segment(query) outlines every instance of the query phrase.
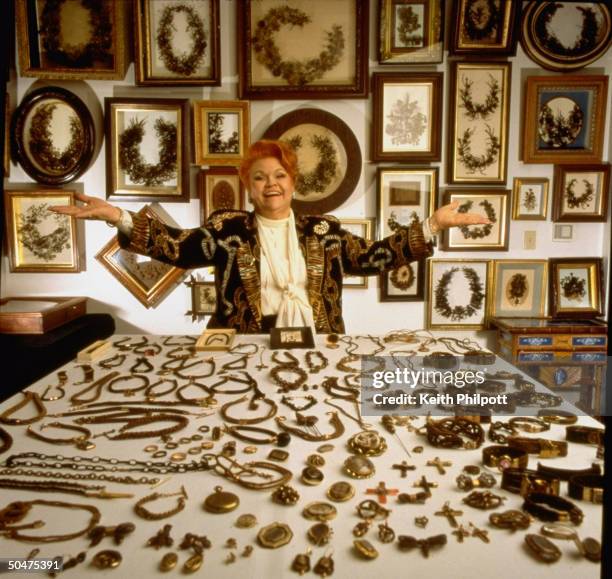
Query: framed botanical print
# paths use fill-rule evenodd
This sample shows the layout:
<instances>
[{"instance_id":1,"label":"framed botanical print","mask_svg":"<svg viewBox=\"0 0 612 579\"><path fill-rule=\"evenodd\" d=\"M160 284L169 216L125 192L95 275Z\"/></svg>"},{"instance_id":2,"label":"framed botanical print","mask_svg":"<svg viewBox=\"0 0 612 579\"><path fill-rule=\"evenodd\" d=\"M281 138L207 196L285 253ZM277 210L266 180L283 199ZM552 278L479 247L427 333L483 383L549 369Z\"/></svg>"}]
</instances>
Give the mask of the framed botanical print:
<instances>
[{"instance_id":1,"label":"framed botanical print","mask_svg":"<svg viewBox=\"0 0 612 579\"><path fill-rule=\"evenodd\" d=\"M107 197L115 200L144 201L189 202L189 100L182 99L105 98L105 116Z\"/></svg>"},{"instance_id":2,"label":"framed botanical print","mask_svg":"<svg viewBox=\"0 0 612 579\"><path fill-rule=\"evenodd\" d=\"M248 101L196 101L194 105L195 143L195 163L201 165L239 165L244 157L250 143L250 110Z\"/></svg>"},{"instance_id":3,"label":"framed botanical print","mask_svg":"<svg viewBox=\"0 0 612 579\"><path fill-rule=\"evenodd\" d=\"M340 218L341 227L352 234L367 240L373 240L374 223L374 219L358 219ZM342 283L344 288L353 289L366 289L368 286L368 276L363 276L345 275Z\"/></svg>"},{"instance_id":4,"label":"framed botanical print","mask_svg":"<svg viewBox=\"0 0 612 579\"><path fill-rule=\"evenodd\" d=\"M466 225L459 227L454 227L443 231L442 242L444 251L507 251L509 242L509 209L510 191L492 189L488 190L472 189L470 190L447 190L445 196L445 203L460 202L456 212L463 213L476 213L488 218L490 223L482 225Z\"/></svg>"},{"instance_id":5,"label":"framed botanical print","mask_svg":"<svg viewBox=\"0 0 612 579\"><path fill-rule=\"evenodd\" d=\"M86 105L76 94L59 87L41 87L27 94L23 99L14 114L12 128L15 156L26 173L36 181L48 185L58 185L73 181L86 171L93 159L95 144L95 134L92 116Z\"/></svg>"},{"instance_id":6,"label":"framed botanical print","mask_svg":"<svg viewBox=\"0 0 612 579\"><path fill-rule=\"evenodd\" d=\"M518 23L520 16L521 0L456 0L453 4L451 39L449 51L452 55L508 56L516 54L517 34Z\"/></svg>"},{"instance_id":7,"label":"framed botanical print","mask_svg":"<svg viewBox=\"0 0 612 579\"><path fill-rule=\"evenodd\" d=\"M135 37L136 84L154 86L182 85L191 86L220 86L221 73L219 11L219 0L133 0L136 24Z\"/></svg>"},{"instance_id":8,"label":"framed botanical print","mask_svg":"<svg viewBox=\"0 0 612 579\"><path fill-rule=\"evenodd\" d=\"M51 212L49 208L53 206L66 206L75 204L74 191L53 189L49 190L23 191L6 189L4 193L5 217L10 271L17 273L73 273L81 271L81 257L83 253L83 246L76 218Z\"/></svg>"},{"instance_id":9,"label":"framed botanical print","mask_svg":"<svg viewBox=\"0 0 612 579\"><path fill-rule=\"evenodd\" d=\"M476 330L485 328L486 318L490 293L487 287L489 276L490 260L468 260L428 259L428 298L426 328L431 329L472 329Z\"/></svg>"},{"instance_id":10,"label":"framed botanical print","mask_svg":"<svg viewBox=\"0 0 612 579\"><path fill-rule=\"evenodd\" d=\"M197 279L192 274L188 281L183 283L190 288L191 298L191 309L187 311L185 315L191 315L192 322L204 316L211 315L215 312L216 306L216 291L214 282L204 281Z\"/></svg>"},{"instance_id":11,"label":"framed botanical print","mask_svg":"<svg viewBox=\"0 0 612 579\"><path fill-rule=\"evenodd\" d=\"M371 159L375 161L440 161L441 129L440 125L442 108L441 96L442 86L442 73L429 72L427 73L374 73L372 78L373 94L373 117Z\"/></svg>"},{"instance_id":12,"label":"framed botanical print","mask_svg":"<svg viewBox=\"0 0 612 579\"><path fill-rule=\"evenodd\" d=\"M526 163L551 163L555 164L588 163L596 163L601 161L606 120L605 116L608 87L608 75L587 75L533 76L526 79L524 112L522 121L523 129L522 160Z\"/></svg>"},{"instance_id":13,"label":"framed botanical print","mask_svg":"<svg viewBox=\"0 0 612 579\"><path fill-rule=\"evenodd\" d=\"M522 20L522 34L521 43L527 55L536 63L544 68L560 72L573 71L593 63L609 49L612 38L612 21L609 2L596 1L588 2L532 0L525 8Z\"/></svg>"},{"instance_id":14,"label":"framed botanical print","mask_svg":"<svg viewBox=\"0 0 612 579\"><path fill-rule=\"evenodd\" d=\"M262 138L284 140L292 146L298 156L298 176L295 182L295 195L292 206L296 213L311 214L324 214L332 211L344 203L354 191L361 175L362 159L359 143L349 126L340 118L326 111L319 109L303 108L287 113L275 121L265 132Z\"/></svg>"},{"instance_id":15,"label":"framed botanical print","mask_svg":"<svg viewBox=\"0 0 612 579\"><path fill-rule=\"evenodd\" d=\"M553 222L605 222L607 218L608 200L610 193L610 163L595 165L555 165L554 181Z\"/></svg>"},{"instance_id":16,"label":"framed botanical print","mask_svg":"<svg viewBox=\"0 0 612 579\"><path fill-rule=\"evenodd\" d=\"M494 260L492 267L492 297L490 305L490 317L541 317L545 316L548 266L548 260Z\"/></svg>"},{"instance_id":17,"label":"framed botanical print","mask_svg":"<svg viewBox=\"0 0 612 579\"><path fill-rule=\"evenodd\" d=\"M368 21L369 3L358 0L292 0L288 2L276 0L239 0L237 10L238 63L239 75L239 97L246 99L309 99L366 98L368 89Z\"/></svg>"},{"instance_id":18,"label":"framed botanical print","mask_svg":"<svg viewBox=\"0 0 612 579\"><path fill-rule=\"evenodd\" d=\"M379 167L377 173L377 210L378 238L381 239L390 235L401 225L409 225L416 221L421 222L432 214L436 207L438 192L438 167ZM416 261L389 272L381 274L380 301L422 301L424 297L424 272L425 262Z\"/></svg>"},{"instance_id":19,"label":"framed botanical print","mask_svg":"<svg viewBox=\"0 0 612 579\"><path fill-rule=\"evenodd\" d=\"M127 45L129 2L122 0L15 0L20 72L20 76L54 79L106 79L123 80L127 69L130 51Z\"/></svg>"},{"instance_id":20,"label":"framed botanical print","mask_svg":"<svg viewBox=\"0 0 612 579\"><path fill-rule=\"evenodd\" d=\"M379 64L414 64L437 63L441 62L443 57L444 16L442 0L379 0Z\"/></svg>"},{"instance_id":21,"label":"framed botanical print","mask_svg":"<svg viewBox=\"0 0 612 579\"><path fill-rule=\"evenodd\" d=\"M546 220L547 216L548 200L549 179L545 178L537 178L515 177L513 181L513 203L512 218L515 220Z\"/></svg>"},{"instance_id":22,"label":"framed botanical print","mask_svg":"<svg viewBox=\"0 0 612 579\"><path fill-rule=\"evenodd\" d=\"M116 234L96 255L96 259L139 301L147 308L155 307L181 282L189 271L154 259L137 255L120 247ZM150 205L146 205L138 213L161 219L160 210Z\"/></svg>"},{"instance_id":23,"label":"framed botanical print","mask_svg":"<svg viewBox=\"0 0 612 579\"><path fill-rule=\"evenodd\" d=\"M585 257L583 258L550 258L549 263L550 274L549 289L549 315L555 318L590 318L603 315L604 299L602 269L603 258L593 257Z\"/></svg>"},{"instance_id":24,"label":"framed botanical print","mask_svg":"<svg viewBox=\"0 0 612 579\"><path fill-rule=\"evenodd\" d=\"M449 106L450 114L450 128L448 141L447 182L457 184L505 184L507 169L507 152L511 67L509 62L492 62L485 63L465 62L452 62Z\"/></svg>"},{"instance_id":25,"label":"framed botanical print","mask_svg":"<svg viewBox=\"0 0 612 579\"><path fill-rule=\"evenodd\" d=\"M244 188L240 180L237 169L231 167L219 168L215 167L199 171L197 180L198 186L198 196L200 200L201 214L201 222L203 225L213 211L222 210L244 210Z\"/></svg>"}]
</instances>

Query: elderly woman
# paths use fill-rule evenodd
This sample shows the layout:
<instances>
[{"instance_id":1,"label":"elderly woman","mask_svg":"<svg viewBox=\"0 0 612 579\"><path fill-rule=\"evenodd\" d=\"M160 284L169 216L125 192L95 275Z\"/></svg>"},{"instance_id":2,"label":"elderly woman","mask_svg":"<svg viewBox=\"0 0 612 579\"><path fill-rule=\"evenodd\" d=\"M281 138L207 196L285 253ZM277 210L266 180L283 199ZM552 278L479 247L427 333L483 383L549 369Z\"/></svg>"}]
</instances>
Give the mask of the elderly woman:
<instances>
[{"instance_id":1,"label":"elderly woman","mask_svg":"<svg viewBox=\"0 0 612 579\"><path fill-rule=\"evenodd\" d=\"M367 241L344 230L335 218L328 216L295 216L291 208L297 169L297 158L291 147L283 142L262 140L253 144L240 168L240 176L255 212L228 210L214 212L202 227L186 230L176 229L154 219L124 211L98 198L76 195L85 206L55 207L55 211L80 218L104 220L118 227L120 247L183 268L215 266L216 310L209 323L212 328L234 328L241 333L259 333L268 331L271 327L312 326L320 333L345 332L342 314L342 276L347 275L376 275L431 255L434 235L442 229L454 226L489 223L487 219L475 214L456 213L456 204L442 207L424 222L400 228L389 237L375 242Z\"/></svg>"}]
</instances>

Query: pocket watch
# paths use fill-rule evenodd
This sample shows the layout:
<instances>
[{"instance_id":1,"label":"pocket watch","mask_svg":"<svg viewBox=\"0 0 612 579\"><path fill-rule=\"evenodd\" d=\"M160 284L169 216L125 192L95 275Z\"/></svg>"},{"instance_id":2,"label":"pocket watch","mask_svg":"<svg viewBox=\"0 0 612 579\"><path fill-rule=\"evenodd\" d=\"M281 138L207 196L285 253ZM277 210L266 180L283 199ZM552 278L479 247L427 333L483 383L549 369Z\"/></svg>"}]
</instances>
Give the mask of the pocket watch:
<instances>
[{"instance_id":1,"label":"pocket watch","mask_svg":"<svg viewBox=\"0 0 612 579\"><path fill-rule=\"evenodd\" d=\"M230 492L224 491L221 486L215 486L215 492L207 497L204 502L204 509L209 512L218 514L231 512L239 506L240 502L239 497L235 494Z\"/></svg>"}]
</instances>

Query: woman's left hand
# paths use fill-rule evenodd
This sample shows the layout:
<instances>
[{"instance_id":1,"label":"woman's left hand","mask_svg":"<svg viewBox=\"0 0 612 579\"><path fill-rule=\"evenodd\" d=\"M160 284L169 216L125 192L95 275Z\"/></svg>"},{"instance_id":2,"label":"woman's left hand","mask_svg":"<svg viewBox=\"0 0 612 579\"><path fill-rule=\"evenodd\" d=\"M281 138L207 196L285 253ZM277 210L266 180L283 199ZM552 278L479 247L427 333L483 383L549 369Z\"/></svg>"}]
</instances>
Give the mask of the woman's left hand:
<instances>
[{"instance_id":1,"label":"woman's left hand","mask_svg":"<svg viewBox=\"0 0 612 579\"><path fill-rule=\"evenodd\" d=\"M430 225L433 234L441 230L453 227L468 225L482 225L489 224L490 220L485 216L473 213L460 213L456 211L459 205L458 200L443 206L436 210L430 218Z\"/></svg>"}]
</instances>

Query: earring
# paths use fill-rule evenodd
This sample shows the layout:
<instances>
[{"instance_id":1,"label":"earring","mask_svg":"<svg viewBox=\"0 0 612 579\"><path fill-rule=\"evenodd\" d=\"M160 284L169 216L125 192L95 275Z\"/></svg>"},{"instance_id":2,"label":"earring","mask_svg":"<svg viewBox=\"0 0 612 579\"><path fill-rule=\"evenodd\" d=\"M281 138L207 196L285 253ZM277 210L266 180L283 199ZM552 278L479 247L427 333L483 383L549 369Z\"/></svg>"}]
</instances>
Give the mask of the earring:
<instances>
[{"instance_id":1,"label":"earring","mask_svg":"<svg viewBox=\"0 0 612 579\"><path fill-rule=\"evenodd\" d=\"M298 554L292 562L291 569L301 575L305 574L306 572L310 571L310 558L311 550L309 547L306 552Z\"/></svg>"},{"instance_id":2,"label":"earring","mask_svg":"<svg viewBox=\"0 0 612 579\"><path fill-rule=\"evenodd\" d=\"M313 572L321 576L326 577L332 575L334 571L334 562L332 556L334 551L330 551L328 555L322 556L314 567Z\"/></svg>"}]
</instances>

